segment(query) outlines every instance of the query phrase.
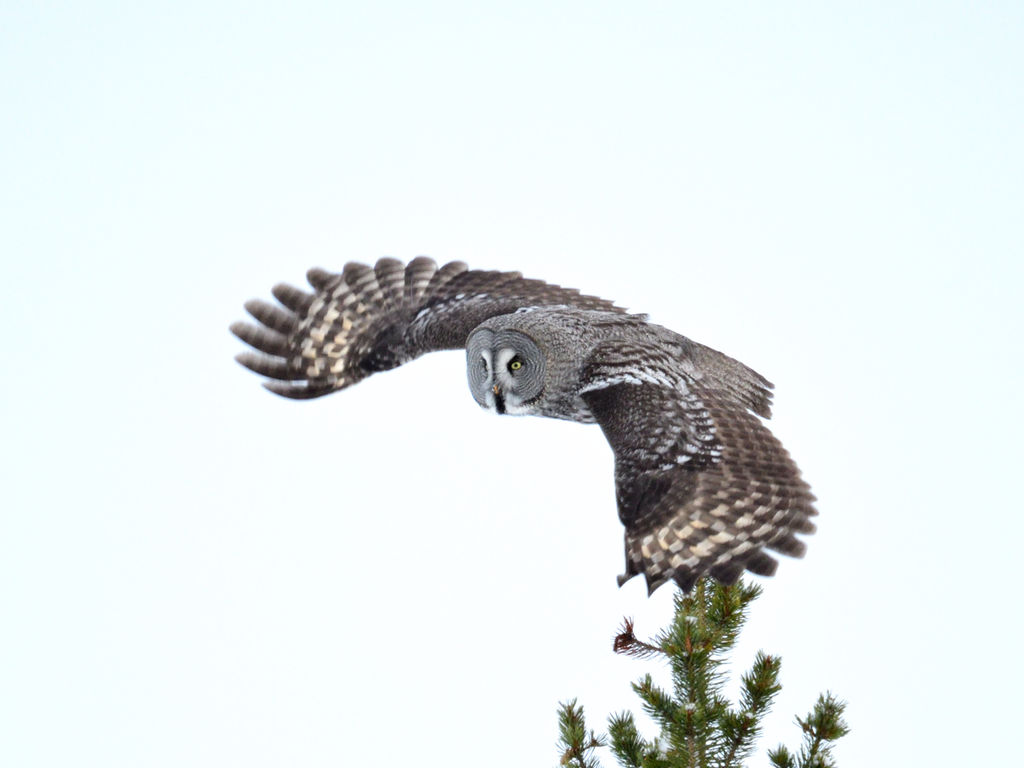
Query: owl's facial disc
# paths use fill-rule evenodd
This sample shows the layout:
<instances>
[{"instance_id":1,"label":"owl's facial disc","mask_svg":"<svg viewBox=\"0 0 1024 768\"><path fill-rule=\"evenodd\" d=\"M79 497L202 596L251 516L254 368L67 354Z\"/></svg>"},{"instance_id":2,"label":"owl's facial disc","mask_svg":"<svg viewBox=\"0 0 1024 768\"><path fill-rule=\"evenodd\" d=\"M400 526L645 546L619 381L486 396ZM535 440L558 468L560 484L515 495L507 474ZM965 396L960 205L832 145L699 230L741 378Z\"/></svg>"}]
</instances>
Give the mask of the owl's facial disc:
<instances>
[{"instance_id":1,"label":"owl's facial disc","mask_svg":"<svg viewBox=\"0 0 1024 768\"><path fill-rule=\"evenodd\" d=\"M467 363L470 388L478 404L490 411L500 414L524 415L537 412L534 401L543 391L545 365L541 351L531 339L518 331L481 329L473 333L467 344Z\"/></svg>"}]
</instances>

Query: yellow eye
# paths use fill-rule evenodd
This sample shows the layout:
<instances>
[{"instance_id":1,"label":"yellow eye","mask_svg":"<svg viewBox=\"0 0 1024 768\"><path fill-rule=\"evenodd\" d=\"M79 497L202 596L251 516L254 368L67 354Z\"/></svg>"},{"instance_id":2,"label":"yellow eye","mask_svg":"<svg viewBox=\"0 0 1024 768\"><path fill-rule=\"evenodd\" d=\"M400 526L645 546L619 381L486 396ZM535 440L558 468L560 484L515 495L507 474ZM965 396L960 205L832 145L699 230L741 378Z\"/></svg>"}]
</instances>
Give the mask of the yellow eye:
<instances>
[{"instance_id":1,"label":"yellow eye","mask_svg":"<svg viewBox=\"0 0 1024 768\"><path fill-rule=\"evenodd\" d=\"M509 364L509 370L516 371L522 368L522 362L517 359L513 359Z\"/></svg>"}]
</instances>

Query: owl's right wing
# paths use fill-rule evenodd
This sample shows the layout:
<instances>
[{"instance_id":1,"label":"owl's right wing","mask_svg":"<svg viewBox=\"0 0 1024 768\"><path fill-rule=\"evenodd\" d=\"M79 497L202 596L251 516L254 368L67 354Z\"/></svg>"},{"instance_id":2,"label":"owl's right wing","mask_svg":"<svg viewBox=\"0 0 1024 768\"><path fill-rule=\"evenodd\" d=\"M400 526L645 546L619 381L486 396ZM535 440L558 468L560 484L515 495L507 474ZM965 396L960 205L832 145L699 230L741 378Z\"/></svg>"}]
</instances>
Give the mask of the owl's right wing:
<instances>
[{"instance_id":1,"label":"owl's right wing","mask_svg":"<svg viewBox=\"0 0 1024 768\"><path fill-rule=\"evenodd\" d=\"M391 369L430 351L463 348L471 331L484 320L525 307L563 305L592 309L626 312L609 301L538 280L525 279L517 272L469 270L463 262L451 262L439 268L431 258L418 257L406 265L394 259L380 259L374 267L349 262L339 274L313 268L307 275L314 294L281 283L271 290L282 307L254 298L244 307L261 325L239 322L230 326L233 333L258 351L241 354L236 358L242 365L270 379L263 385L276 394L295 399L315 398L346 387L376 372Z\"/></svg>"},{"instance_id":2,"label":"owl's right wing","mask_svg":"<svg viewBox=\"0 0 1024 768\"><path fill-rule=\"evenodd\" d=\"M764 549L801 557L805 545L793 534L813 532L814 498L786 450L749 408L767 413L767 381L735 361L706 348L694 347L696 360L675 358L678 349L641 341L614 341L597 346L584 368L580 392L614 451L617 501L626 539L626 571L619 584L643 572L650 592L671 578L687 591L705 572L726 583L733 583L744 570L770 576L778 564ZM756 389L764 390L759 401Z\"/></svg>"}]
</instances>

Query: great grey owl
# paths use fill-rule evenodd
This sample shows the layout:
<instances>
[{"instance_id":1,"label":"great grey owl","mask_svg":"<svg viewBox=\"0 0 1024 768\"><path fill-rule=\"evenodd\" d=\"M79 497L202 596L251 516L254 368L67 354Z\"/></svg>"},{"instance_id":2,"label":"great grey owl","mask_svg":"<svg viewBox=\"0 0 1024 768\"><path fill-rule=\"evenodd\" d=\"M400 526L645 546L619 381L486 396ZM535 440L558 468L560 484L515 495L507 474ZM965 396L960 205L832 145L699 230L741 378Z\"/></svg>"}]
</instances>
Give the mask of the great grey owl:
<instances>
[{"instance_id":1,"label":"great grey owl","mask_svg":"<svg viewBox=\"0 0 1024 768\"><path fill-rule=\"evenodd\" d=\"M814 498L785 449L756 416L770 417L771 383L739 362L602 299L509 272L471 270L459 261L438 268L433 260L420 256L406 265L387 257L370 266L349 262L340 274L314 269L307 274L314 294L281 284L271 291L284 308L256 299L244 305L261 326L236 322L230 330L259 352L238 355L239 363L271 380L263 385L276 394L295 399L320 397L435 350L466 349L469 387L479 405L498 414L532 414L600 425L614 453L618 512L625 529L626 568L619 584L643 572L649 593L671 578L685 591L704 573L730 584L745 570L764 576L773 574L778 563L765 549L800 557L806 546L793 535L813 533Z\"/></svg>"}]
</instances>

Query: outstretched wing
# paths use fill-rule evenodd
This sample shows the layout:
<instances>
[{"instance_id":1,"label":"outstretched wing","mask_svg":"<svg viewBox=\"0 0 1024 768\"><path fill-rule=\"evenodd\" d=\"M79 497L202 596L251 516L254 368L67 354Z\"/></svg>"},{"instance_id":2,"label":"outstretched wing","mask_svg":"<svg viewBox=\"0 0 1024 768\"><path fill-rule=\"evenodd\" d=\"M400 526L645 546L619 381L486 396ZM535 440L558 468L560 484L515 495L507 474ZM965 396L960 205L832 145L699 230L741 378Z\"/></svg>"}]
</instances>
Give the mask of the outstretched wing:
<instances>
[{"instance_id":1,"label":"outstretched wing","mask_svg":"<svg viewBox=\"0 0 1024 768\"><path fill-rule=\"evenodd\" d=\"M687 591L704 572L726 583L734 583L745 569L764 576L773 574L778 562L763 550L768 549L799 557L806 547L793 534L813 532L814 498L785 449L748 407L767 415L769 382L740 363L680 337L680 345L616 341L597 346L584 368L581 393L614 451L618 509L625 529L627 569L619 584L642 572L646 577L649 593L671 578Z\"/></svg>"},{"instance_id":2,"label":"outstretched wing","mask_svg":"<svg viewBox=\"0 0 1024 768\"><path fill-rule=\"evenodd\" d=\"M483 320L529 306L569 305L582 308L626 312L608 301L537 280L525 279L517 272L469 270L463 262L451 262L439 268L433 260L420 256L406 265L392 258L380 259L374 267L349 262L340 274L312 268L306 276L316 292L309 293L281 283L271 290L282 307L255 298L244 305L260 325L238 322L231 326L232 332L259 352L238 355L237 362L270 379L263 386L282 396L299 399L322 396L351 385L377 371L388 370L430 351L463 348L471 331Z\"/></svg>"}]
</instances>

